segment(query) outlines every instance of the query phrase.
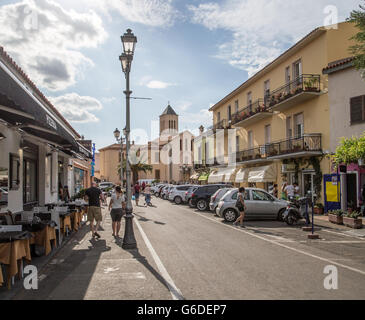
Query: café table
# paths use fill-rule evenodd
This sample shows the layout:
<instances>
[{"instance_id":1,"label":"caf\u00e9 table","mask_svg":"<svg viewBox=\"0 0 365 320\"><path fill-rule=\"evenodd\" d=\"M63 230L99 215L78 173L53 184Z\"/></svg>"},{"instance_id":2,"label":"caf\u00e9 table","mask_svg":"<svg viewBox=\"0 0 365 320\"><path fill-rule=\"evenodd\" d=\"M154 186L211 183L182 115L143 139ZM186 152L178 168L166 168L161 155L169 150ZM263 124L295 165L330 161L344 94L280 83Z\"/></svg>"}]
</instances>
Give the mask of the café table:
<instances>
[{"instance_id":1,"label":"caf\u00e9 table","mask_svg":"<svg viewBox=\"0 0 365 320\"><path fill-rule=\"evenodd\" d=\"M0 232L0 264L6 265L7 271L7 278L8 288L11 289L11 280L14 276L18 274L20 279L20 273L23 269L22 266L24 258L28 264L31 262L31 255L30 248L31 234L26 231L22 231L18 232ZM0 267L0 286L2 286L4 282L4 277L2 273L2 269ZM17 265L21 261L21 266Z\"/></svg>"}]
</instances>

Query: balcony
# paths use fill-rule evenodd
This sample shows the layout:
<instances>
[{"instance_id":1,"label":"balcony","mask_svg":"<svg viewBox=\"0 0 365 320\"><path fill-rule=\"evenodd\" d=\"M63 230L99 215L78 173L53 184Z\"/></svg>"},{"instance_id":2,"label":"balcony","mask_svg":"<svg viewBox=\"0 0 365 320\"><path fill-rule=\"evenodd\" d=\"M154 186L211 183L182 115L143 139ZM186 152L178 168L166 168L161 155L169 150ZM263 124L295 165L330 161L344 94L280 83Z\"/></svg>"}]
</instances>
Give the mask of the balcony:
<instances>
[{"instance_id":1,"label":"balcony","mask_svg":"<svg viewBox=\"0 0 365 320\"><path fill-rule=\"evenodd\" d=\"M228 128L227 122L228 123L226 119L223 119L207 129L210 131L211 130L215 131L220 129L224 129Z\"/></svg>"},{"instance_id":2,"label":"balcony","mask_svg":"<svg viewBox=\"0 0 365 320\"><path fill-rule=\"evenodd\" d=\"M201 164L197 163L194 163L194 170L198 170L206 168L206 165L202 163Z\"/></svg>"},{"instance_id":3,"label":"balcony","mask_svg":"<svg viewBox=\"0 0 365 320\"><path fill-rule=\"evenodd\" d=\"M210 168L211 167L215 167L222 166L226 164L225 157L213 157L215 158L208 159L206 162L206 167Z\"/></svg>"},{"instance_id":4,"label":"balcony","mask_svg":"<svg viewBox=\"0 0 365 320\"><path fill-rule=\"evenodd\" d=\"M265 104L273 111L279 111L281 112L294 106L307 101L316 97L321 94L320 75L303 75L301 76L269 94L265 98Z\"/></svg>"},{"instance_id":5,"label":"balcony","mask_svg":"<svg viewBox=\"0 0 365 320\"><path fill-rule=\"evenodd\" d=\"M236 162L239 163L245 162L246 163L252 163L252 164L260 162L266 159L267 157L266 151L267 149L264 145L259 147L236 152Z\"/></svg>"},{"instance_id":6,"label":"balcony","mask_svg":"<svg viewBox=\"0 0 365 320\"><path fill-rule=\"evenodd\" d=\"M306 134L301 137L297 138L292 138L272 143L267 146L267 158L270 160L282 159L291 158L296 158L308 156L314 156L322 154L322 138L321 134Z\"/></svg>"},{"instance_id":7,"label":"balcony","mask_svg":"<svg viewBox=\"0 0 365 320\"><path fill-rule=\"evenodd\" d=\"M232 116L232 120L231 124L236 126L237 127L243 127L249 125L266 118L271 117L273 112L267 108L267 107L264 103L264 99L260 99L241 110L236 113Z\"/></svg>"}]
</instances>

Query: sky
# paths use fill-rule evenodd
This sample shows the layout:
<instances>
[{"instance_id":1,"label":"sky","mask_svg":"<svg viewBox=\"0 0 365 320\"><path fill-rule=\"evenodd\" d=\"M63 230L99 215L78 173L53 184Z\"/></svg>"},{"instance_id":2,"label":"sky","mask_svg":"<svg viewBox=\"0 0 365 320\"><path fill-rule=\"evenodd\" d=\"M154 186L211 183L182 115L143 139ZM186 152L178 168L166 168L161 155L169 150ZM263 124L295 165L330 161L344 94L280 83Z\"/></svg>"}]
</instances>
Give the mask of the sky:
<instances>
[{"instance_id":1,"label":"sky","mask_svg":"<svg viewBox=\"0 0 365 320\"><path fill-rule=\"evenodd\" d=\"M157 137L156 122L169 103L179 115L180 130L189 130L197 135L200 125L207 127L212 126L212 114L208 109L316 27L344 21L363 1L357 0L237 0L206 1L198 0L0 0L0 43L77 131L87 139L92 139L98 149L114 143L113 130L125 128L125 78L118 58L122 52L121 36L129 27L138 38L131 74L131 88L134 97L149 98L153 100L131 100L131 119L132 137L139 145ZM142 128L146 133L145 137L140 134Z\"/></svg>"}]
</instances>

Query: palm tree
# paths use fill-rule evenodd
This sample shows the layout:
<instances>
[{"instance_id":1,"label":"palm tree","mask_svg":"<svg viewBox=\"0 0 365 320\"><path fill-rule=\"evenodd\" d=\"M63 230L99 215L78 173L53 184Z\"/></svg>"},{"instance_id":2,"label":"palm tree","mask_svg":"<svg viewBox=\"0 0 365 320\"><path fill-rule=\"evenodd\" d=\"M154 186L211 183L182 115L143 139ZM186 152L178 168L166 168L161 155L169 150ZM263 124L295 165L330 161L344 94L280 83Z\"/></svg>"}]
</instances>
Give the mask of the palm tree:
<instances>
[{"instance_id":1,"label":"palm tree","mask_svg":"<svg viewBox=\"0 0 365 320\"><path fill-rule=\"evenodd\" d=\"M138 150L135 154L131 155L130 159L132 175L133 175L133 184L135 184L139 179L139 172L143 172L145 173L152 172L153 170L153 166L148 164L146 160L147 159L141 159L142 157L140 159L140 151ZM126 161L124 158L123 163L123 170L125 173L126 169ZM117 168L118 170L118 174L122 173L121 172L120 166L119 164Z\"/></svg>"}]
</instances>

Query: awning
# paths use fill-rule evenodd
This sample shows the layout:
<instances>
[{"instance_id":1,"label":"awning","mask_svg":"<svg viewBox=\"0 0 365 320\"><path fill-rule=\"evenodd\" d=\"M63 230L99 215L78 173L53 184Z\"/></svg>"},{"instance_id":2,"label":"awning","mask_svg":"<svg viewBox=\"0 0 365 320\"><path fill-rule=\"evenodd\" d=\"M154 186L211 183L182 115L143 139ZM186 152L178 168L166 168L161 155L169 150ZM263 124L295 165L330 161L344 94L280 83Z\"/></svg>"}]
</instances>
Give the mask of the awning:
<instances>
[{"instance_id":1,"label":"awning","mask_svg":"<svg viewBox=\"0 0 365 320\"><path fill-rule=\"evenodd\" d=\"M72 134L67 130L65 128L65 124L61 124L60 121L44 108L19 84L4 70L0 68L0 118L13 125L18 125L20 129L30 134L73 150L79 152L79 146Z\"/></svg>"},{"instance_id":2,"label":"awning","mask_svg":"<svg viewBox=\"0 0 365 320\"><path fill-rule=\"evenodd\" d=\"M224 168L215 170L214 172L210 174L209 178L208 183L216 183L229 182L233 181L231 180L236 168L234 167L232 168Z\"/></svg>"},{"instance_id":3,"label":"awning","mask_svg":"<svg viewBox=\"0 0 365 320\"><path fill-rule=\"evenodd\" d=\"M275 182L277 179L277 174L274 165L269 165L271 166L268 166L252 168L249 173L248 180L249 183L258 183Z\"/></svg>"},{"instance_id":4,"label":"awning","mask_svg":"<svg viewBox=\"0 0 365 320\"><path fill-rule=\"evenodd\" d=\"M192 180L197 180L199 177L199 175L200 174L196 173L189 178Z\"/></svg>"},{"instance_id":5,"label":"awning","mask_svg":"<svg viewBox=\"0 0 365 320\"><path fill-rule=\"evenodd\" d=\"M237 173L235 179L235 183L241 183L248 182L248 178L250 170L251 169L245 168L241 168Z\"/></svg>"},{"instance_id":6,"label":"awning","mask_svg":"<svg viewBox=\"0 0 365 320\"><path fill-rule=\"evenodd\" d=\"M200 176L198 180L199 181L207 181L209 177L209 174L204 174L200 175Z\"/></svg>"}]
</instances>

